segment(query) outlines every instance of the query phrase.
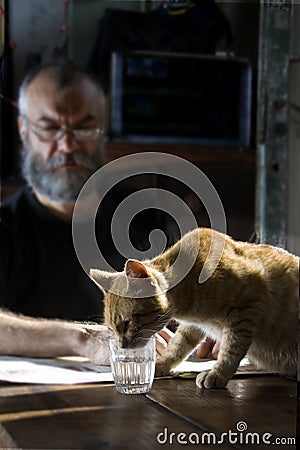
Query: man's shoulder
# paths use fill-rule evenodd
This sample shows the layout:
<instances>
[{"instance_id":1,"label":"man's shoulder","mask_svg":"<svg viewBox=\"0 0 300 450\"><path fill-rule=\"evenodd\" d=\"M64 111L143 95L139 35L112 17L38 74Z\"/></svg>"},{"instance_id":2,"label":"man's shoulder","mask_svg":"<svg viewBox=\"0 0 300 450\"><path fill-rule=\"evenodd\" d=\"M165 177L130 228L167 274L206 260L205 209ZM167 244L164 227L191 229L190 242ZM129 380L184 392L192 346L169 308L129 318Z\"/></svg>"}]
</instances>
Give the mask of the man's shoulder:
<instances>
[{"instance_id":1,"label":"man's shoulder","mask_svg":"<svg viewBox=\"0 0 300 450\"><path fill-rule=\"evenodd\" d=\"M17 216L24 215L28 214L29 207L29 203L28 196L30 195L28 186L24 186L1 202L0 205L0 223L3 225L8 225L15 220Z\"/></svg>"}]
</instances>

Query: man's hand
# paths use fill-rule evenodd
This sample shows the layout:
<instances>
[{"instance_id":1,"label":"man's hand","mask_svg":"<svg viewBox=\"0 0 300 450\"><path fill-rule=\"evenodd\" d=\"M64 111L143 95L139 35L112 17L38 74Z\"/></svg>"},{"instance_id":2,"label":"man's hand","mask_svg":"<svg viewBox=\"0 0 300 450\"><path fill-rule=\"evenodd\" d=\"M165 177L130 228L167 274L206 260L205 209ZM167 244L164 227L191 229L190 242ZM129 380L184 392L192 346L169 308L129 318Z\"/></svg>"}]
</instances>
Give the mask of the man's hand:
<instances>
[{"instance_id":1,"label":"man's hand","mask_svg":"<svg viewBox=\"0 0 300 450\"><path fill-rule=\"evenodd\" d=\"M109 338L113 334L106 326L102 325L85 325L82 330L83 345L83 349L80 353L84 356L88 358L92 363L102 365L110 365L109 356Z\"/></svg>"},{"instance_id":2,"label":"man's hand","mask_svg":"<svg viewBox=\"0 0 300 450\"><path fill-rule=\"evenodd\" d=\"M174 333L170 330L167 328L165 326L162 330L157 333L156 334L156 351L157 357L160 357L164 353L168 346L171 339L174 335Z\"/></svg>"},{"instance_id":3,"label":"man's hand","mask_svg":"<svg viewBox=\"0 0 300 450\"><path fill-rule=\"evenodd\" d=\"M197 348L195 355L200 358L205 358L212 357L213 359L217 359L219 350L220 348L220 343L208 337L206 337L199 345Z\"/></svg>"},{"instance_id":4,"label":"man's hand","mask_svg":"<svg viewBox=\"0 0 300 450\"><path fill-rule=\"evenodd\" d=\"M85 343L84 344L84 356L90 359L91 363L102 365L109 365L109 338L112 334L112 332L108 330L108 328L102 325L86 325L84 327L83 334ZM156 349L157 357L161 356L167 348L170 341L174 334L173 332L166 328L164 328L156 334Z\"/></svg>"}]
</instances>

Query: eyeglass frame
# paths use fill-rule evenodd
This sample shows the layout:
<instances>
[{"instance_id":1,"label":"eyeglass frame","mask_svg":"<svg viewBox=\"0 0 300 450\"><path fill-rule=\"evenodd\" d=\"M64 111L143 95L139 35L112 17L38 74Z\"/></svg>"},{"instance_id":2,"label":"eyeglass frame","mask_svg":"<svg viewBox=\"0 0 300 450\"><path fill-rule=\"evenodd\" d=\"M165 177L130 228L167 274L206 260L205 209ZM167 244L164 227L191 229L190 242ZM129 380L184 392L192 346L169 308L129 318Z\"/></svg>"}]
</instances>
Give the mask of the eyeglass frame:
<instances>
[{"instance_id":1,"label":"eyeglass frame","mask_svg":"<svg viewBox=\"0 0 300 450\"><path fill-rule=\"evenodd\" d=\"M57 142L63 138L66 133L72 133L73 137L79 142L85 142L92 141L96 140L99 136L104 135L104 129L99 127L95 128L81 128L83 129L64 128L60 127L56 129L49 129L41 127L29 119L28 115L22 114L22 116L31 126L32 132L43 142ZM78 134L82 132L91 132L95 133L95 137L92 138L90 137L81 138ZM40 129L41 132L53 132L55 136L51 137L46 137L41 135L37 129Z\"/></svg>"}]
</instances>

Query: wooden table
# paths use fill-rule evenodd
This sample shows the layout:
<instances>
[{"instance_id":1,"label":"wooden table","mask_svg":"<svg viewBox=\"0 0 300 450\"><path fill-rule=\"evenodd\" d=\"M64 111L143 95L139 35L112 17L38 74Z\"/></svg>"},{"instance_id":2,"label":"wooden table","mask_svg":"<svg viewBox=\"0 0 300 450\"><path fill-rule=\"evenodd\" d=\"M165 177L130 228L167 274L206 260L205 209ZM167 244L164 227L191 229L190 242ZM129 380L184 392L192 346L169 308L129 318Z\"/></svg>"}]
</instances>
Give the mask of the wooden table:
<instances>
[{"instance_id":1,"label":"wooden table","mask_svg":"<svg viewBox=\"0 0 300 450\"><path fill-rule=\"evenodd\" d=\"M109 384L68 385L34 385L0 384L0 448L45 449L107 449L125 450L165 448L173 449L186 448L210 448L219 446L226 449L239 448L250 449L267 448L262 439L273 444L278 437L281 443L274 448L295 448L296 424L296 382L275 376L260 375L256 376L242 374L231 380L225 390L205 390L196 388L194 380L178 379L161 379L155 380L152 390L146 395L126 395L117 393L113 385ZM217 441L223 441L222 445Z\"/></svg>"}]
</instances>

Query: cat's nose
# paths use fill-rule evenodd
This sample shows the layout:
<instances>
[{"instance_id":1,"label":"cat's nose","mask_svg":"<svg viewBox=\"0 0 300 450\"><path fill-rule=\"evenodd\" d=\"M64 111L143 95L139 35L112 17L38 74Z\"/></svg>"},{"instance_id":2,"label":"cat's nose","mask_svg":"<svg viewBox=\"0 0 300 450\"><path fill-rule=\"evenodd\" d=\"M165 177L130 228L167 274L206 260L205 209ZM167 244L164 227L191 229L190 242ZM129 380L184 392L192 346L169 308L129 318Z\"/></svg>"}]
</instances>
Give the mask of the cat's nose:
<instances>
[{"instance_id":1,"label":"cat's nose","mask_svg":"<svg viewBox=\"0 0 300 450\"><path fill-rule=\"evenodd\" d=\"M121 339L120 347L121 346L123 348L129 348L129 339L125 336L124 335Z\"/></svg>"}]
</instances>

